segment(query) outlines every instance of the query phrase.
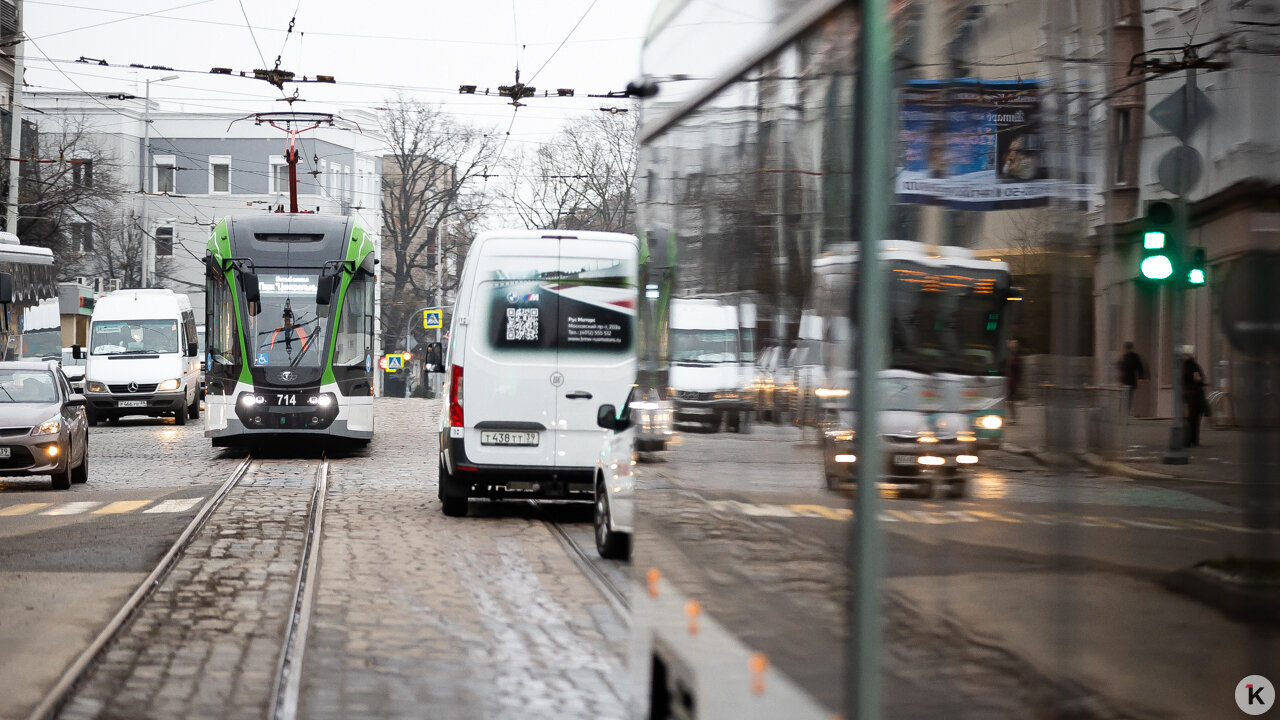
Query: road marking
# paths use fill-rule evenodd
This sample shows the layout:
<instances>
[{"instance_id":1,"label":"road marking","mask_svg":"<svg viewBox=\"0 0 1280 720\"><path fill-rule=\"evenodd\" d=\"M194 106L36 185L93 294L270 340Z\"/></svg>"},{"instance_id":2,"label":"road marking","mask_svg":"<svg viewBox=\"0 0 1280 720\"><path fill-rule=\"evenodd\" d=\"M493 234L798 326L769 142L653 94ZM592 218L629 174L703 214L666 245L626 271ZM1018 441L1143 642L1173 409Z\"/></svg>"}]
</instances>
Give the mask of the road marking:
<instances>
[{"instance_id":1,"label":"road marking","mask_svg":"<svg viewBox=\"0 0 1280 720\"><path fill-rule=\"evenodd\" d=\"M45 511L39 514L47 516L56 516L80 514L100 505L101 503L97 501L80 501L76 502L67 502Z\"/></svg>"},{"instance_id":2,"label":"road marking","mask_svg":"<svg viewBox=\"0 0 1280 720\"><path fill-rule=\"evenodd\" d=\"M167 513L184 512L189 510L198 504L204 501L204 497L197 497L195 498L168 500L164 501L151 508L144 511L144 514L159 513Z\"/></svg>"},{"instance_id":3,"label":"road marking","mask_svg":"<svg viewBox=\"0 0 1280 720\"><path fill-rule=\"evenodd\" d=\"M94 511L93 514L105 515L131 512L149 504L152 500L126 500L122 501L116 501Z\"/></svg>"},{"instance_id":4,"label":"road marking","mask_svg":"<svg viewBox=\"0 0 1280 720\"><path fill-rule=\"evenodd\" d=\"M11 506L0 510L0 516L15 516L27 514L51 505L51 503L26 503Z\"/></svg>"},{"instance_id":5,"label":"road marking","mask_svg":"<svg viewBox=\"0 0 1280 720\"><path fill-rule=\"evenodd\" d=\"M802 516L815 517L821 517L834 520L843 520L852 517L852 510L848 508L834 508L822 505L793 504L788 506L789 509Z\"/></svg>"},{"instance_id":6,"label":"road marking","mask_svg":"<svg viewBox=\"0 0 1280 720\"><path fill-rule=\"evenodd\" d=\"M996 513L985 511L972 510L967 511L972 515L991 520L1010 523L1021 524L1020 520L1015 519L1003 516Z\"/></svg>"}]
</instances>

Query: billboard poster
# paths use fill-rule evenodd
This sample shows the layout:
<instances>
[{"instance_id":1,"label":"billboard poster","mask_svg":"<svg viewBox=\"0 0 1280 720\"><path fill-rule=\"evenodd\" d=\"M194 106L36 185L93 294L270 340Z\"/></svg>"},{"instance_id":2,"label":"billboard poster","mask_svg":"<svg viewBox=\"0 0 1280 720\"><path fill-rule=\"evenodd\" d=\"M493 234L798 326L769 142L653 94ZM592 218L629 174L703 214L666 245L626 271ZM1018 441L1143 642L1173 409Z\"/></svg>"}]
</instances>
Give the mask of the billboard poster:
<instances>
[{"instance_id":1,"label":"billboard poster","mask_svg":"<svg viewBox=\"0 0 1280 720\"><path fill-rule=\"evenodd\" d=\"M1040 121L1041 93L1039 80L992 81L969 79L943 81L911 80L901 91L900 130L900 159L896 180L897 202L940 205L963 210L999 210L1046 205L1052 196L1065 190L1062 184L1049 180L1045 163ZM1071 188L1078 195L1081 187Z\"/></svg>"}]
</instances>

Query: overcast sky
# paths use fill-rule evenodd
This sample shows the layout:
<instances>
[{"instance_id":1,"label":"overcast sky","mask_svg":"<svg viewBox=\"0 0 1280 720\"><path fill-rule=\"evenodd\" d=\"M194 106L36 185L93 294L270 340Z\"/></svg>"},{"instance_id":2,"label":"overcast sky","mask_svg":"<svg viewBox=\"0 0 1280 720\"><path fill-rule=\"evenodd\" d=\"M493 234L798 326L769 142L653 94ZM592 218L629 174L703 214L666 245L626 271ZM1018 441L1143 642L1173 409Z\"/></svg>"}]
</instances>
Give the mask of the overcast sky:
<instances>
[{"instance_id":1,"label":"overcast sky","mask_svg":"<svg viewBox=\"0 0 1280 720\"><path fill-rule=\"evenodd\" d=\"M178 69L179 80L151 83L151 98L167 110L256 112L283 109L279 91L262 81L207 75L211 67L226 67L237 71L279 66L300 76L332 75L338 83L285 85L308 100L295 109L340 112L345 108L374 108L399 91L441 105L450 111L503 133L511 126L510 147L526 147L550 137L565 119L623 103L585 96L621 90L638 74L641 43L655 0L254 0L23 0L28 86L37 90L143 93L143 80L159 80L173 72L129 69L130 63ZM458 85L473 84L482 89L511 84L518 64L524 81L541 89L573 88L578 95L570 99L529 99L512 124L513 108L501 98L458 95ZM71 62L81 57L107 61L112 67Z\"/></svg>"}]
</instances>

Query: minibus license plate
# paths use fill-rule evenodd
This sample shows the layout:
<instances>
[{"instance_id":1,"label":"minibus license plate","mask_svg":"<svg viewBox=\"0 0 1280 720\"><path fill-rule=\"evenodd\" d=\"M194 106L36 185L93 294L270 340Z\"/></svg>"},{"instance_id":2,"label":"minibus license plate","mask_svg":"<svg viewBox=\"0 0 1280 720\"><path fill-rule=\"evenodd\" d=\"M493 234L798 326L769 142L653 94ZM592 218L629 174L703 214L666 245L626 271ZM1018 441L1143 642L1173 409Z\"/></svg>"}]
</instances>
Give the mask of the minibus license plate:
<instances>
[{"instance_id":1,"label":"minibus license plate","mask_svg":"<svg viewBox=\"0 0 1280 720\"><path fill-rule=\"evenodd\" d=\"M897 466L912 466L917 464L917 460L916 456L908 455L893 455L893 464Z\"/></svg>"},{"instance_id":2,"label":"minibus license plate","mask_svg":"<svg viewBox=\"0 0 1280 720\"><path fill-rule=\"evenodd\" d=\"M501 445L534 446L539 445L539 433L535 432L489 431L481 431L481 445Z\"/></svg>"},{"instance_id":3,"label":"minibus license plate","mask_svg":"<svg viewBox=\"0 0 1280 720\"><path fill-rule=\"evenodd\" d=\"M9 459L11 456L11 447L0 447L0 459Z\"/></svg>"},{"instance_id":4,"label":"minibus license plate","mask_svg":"<svg viewBox=\"0 0 1280 720\"><path fill-rule=\"evenodd\" d=\"M148 402L144 400L123 400L118 403L118 406L123 408L146 407Z\"/></svg>"}]
</instances>

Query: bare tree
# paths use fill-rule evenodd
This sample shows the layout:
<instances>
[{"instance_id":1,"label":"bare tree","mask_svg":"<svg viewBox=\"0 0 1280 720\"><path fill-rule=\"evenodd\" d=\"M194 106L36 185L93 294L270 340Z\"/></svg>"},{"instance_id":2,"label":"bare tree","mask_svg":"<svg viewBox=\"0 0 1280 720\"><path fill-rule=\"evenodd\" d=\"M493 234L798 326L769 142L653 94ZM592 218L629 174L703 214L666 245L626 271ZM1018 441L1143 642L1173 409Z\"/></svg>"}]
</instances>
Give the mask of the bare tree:
<instances>
[{"instance_id":1,"label":"bare tree","mask_svg":"<svg viewBox=\"0 0 1280 720\"><path fill-rule=\"evenodd\" d=\"M637 161L636 131L637 127L634 113L594 113L570 122L551 142L540 146L530 157L521 156L514 165L515 179L509 186L510 200L527 227L614 231L632 231L634 222L634 190Z\"/></svg>"},{"instance_id":2,"label":"bare tree","mask_svg":"<svg viewBox=\"0 0 1280 720\"><path fill-rule=\"evenodd\" d=\"M457 228L471 226L475 217L490 204L485 182L496 162L498 149L494 132L462 123L434 106L402 97L388 103L390 110L382 116L381 128L392 150L383 160L383 287L382 320L384 348L396 347L412 312L434 302L437 281L436 260L460 265L466 249L453 234ZM449 288L441 287L444 298Z\"/></svg>"},{"instance_id":3,"label":"bare tree","mask_svg":"<svg viewBox=\"0 0 1280 720\"><path fill-rule=\"evenodd\" d=\"M103 221L118 215L120 199L127 191L120 176L123 169L118 159L98 143L83 120L73 119L39 126L36 142L25 144L28 151L20 178L20 210L17 233L24 243L52 249L62 274L75 274L86 253L95 256L110 249L95 240L109 235ZM101 260L91 257L88 264L112 267L129 261L124 256Z\"/></svg>"}]
</instances>

